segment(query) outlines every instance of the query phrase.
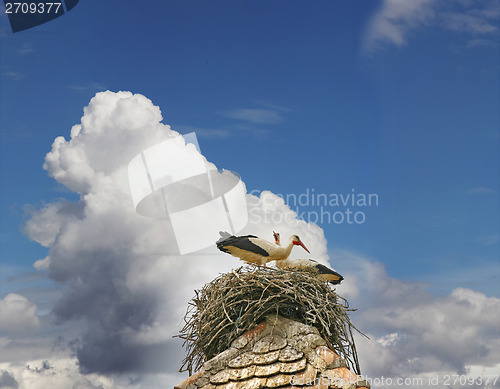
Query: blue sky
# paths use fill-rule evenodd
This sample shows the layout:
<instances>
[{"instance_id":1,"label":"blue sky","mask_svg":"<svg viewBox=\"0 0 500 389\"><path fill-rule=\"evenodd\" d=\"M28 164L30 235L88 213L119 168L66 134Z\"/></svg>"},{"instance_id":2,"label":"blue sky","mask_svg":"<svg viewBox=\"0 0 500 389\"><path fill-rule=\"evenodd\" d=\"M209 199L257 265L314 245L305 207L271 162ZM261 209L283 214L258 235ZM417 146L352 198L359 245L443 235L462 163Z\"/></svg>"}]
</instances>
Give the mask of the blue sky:
<instances>
[{"instance_id":1,"label":"blue sky","mask_svg":"<svg viewBox=\"0 0 500 389\"><path fill-rule=\"evenodd\" d=\"M49 251L21 232L32 211L64 198L77 203L79 196L49 176L42 166L56 136L69 137L71 126L80 123L84 108L98 91L131 91L145 96L162 110L163 122L180 133L196 132L204 156L219 167L238 172L250 192L268 190L277 194L300 194L312 189L323 194L377 193L380 205L362 208L367 218L363 224L322 223L331 263L340 272L357 268L337 253L346 251L382 264L387 276L405 282L423 283L434 296L443 297L459 286L500 298L499 157L499 9L497 1L460 1L444 4L438 1L421 0L406 4L393 0L368 2L232 1L179 1L145 2L88 0L80 2L70 13L41 26L12 35L5 13L0 17L1 35L0 81L1 181L1 253L2 279L1 296L26 290L28 284L49 285L54 281L34 271L32 265ZM297 210L318 212L316 205Z\"/></svg>"},{"instance_id":2,"label":"blue sky","mask_svg":"<svg viewBox=\"0 0 500 389\"><path fill-rule=\"evenodd\" d=\"M2 58L2 260L9 265L30 264L40 250L18 233L23 221L23 206L70 195L63 192L40 168L55 136L68 136L70 127L78 122L84 106L98 90L128 90L145 95L163 110L164 122L181 132L198 129L205 155L218 166L239 172L250 190L270 190L276 193L303 193L308 187L322 193L377 193L381 197L378 209L371 208L365 225L323 225L330 243L374 256L386 263L390 274L407 279L422 279L437 267L475 267L476 263L498 261L498 126L498 34L449 30L433 23L407 32L402 47L383 41L373 50L362 50L369 18L382 4L316 2L314 6L278 1L264 5L248 2L218 2L212 3L164 2L146 8L138 2L102 3L86 2L63 17L26 32L12 34L3 17ZM227 112L241 109L272 111L274 116L262 122L228 117ZM498 20L487 20L494 27Z\"/></svg>"}]
</instances>

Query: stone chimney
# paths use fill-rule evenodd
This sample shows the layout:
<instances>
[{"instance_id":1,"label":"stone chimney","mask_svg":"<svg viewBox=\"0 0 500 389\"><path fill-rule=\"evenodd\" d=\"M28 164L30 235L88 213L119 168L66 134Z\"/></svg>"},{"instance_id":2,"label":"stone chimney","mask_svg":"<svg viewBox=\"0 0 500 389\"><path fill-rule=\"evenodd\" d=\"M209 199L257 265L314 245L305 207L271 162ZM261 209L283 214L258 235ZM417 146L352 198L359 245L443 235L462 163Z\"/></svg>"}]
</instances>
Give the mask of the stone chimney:
<instances>
[{"instance_id":1,"label":"stone chimney","mask_svg":"<svg viewBox=\"0 0 500 389\"><path fill-rule=\"evenodd\" d=\"M262 322L233 341L229 348L204 363L200 370L175 387L174 389L252 389L271 388L290 389L294 388L311 389L326 389L333 388L342 389L369 388L368 384L348 368L346 361L331 349L315 327L276 315L270 315Z\"/></svg>"}]
</instances>

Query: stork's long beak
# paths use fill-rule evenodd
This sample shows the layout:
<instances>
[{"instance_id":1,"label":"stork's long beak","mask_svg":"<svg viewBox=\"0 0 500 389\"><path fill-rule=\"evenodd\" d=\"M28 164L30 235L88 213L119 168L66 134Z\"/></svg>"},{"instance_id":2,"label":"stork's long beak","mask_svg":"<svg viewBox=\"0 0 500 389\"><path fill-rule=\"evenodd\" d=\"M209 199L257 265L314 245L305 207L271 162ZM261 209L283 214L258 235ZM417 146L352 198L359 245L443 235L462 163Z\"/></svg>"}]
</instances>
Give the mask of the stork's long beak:
<instances>
[{"instance_id":1,"label":"stork's long beak","mask_svg":"<svg viewBox=\"0 0 500 389\"><path fill-rule=\"evenodd\" d=\"M302 242L302 240L301 242L299 239L298 244L302 247L309 253L310 253L310 252Z\"/></svg>"}]
</instances>

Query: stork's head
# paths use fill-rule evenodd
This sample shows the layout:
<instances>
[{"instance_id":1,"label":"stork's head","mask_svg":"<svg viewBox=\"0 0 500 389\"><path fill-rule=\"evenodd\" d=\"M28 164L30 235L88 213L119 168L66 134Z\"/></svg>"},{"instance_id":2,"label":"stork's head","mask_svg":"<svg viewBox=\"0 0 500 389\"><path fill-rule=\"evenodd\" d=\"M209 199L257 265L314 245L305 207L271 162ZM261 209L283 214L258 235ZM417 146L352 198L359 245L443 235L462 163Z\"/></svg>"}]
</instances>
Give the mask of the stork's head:
<instances>
[{"instance_id":1,"label":"stork's head","mask_svg":"<svg viewBox=\"0 0 500 389\"><path fill-rule=\"evenodd\" d=\"M299 237L298 235L293 235L291 238L292 241L294 245L299 245L305 249L309 254L310 252L302 242Z\"/></svg>"},{"instance_id":2,"label":"stork's head","mask_svg":"<svg viewBox=\"0 0 500 389\"><path fill-rule=\"evenodd\" d=\"M273 231L274 241L275 239L275 244L279 246L280 244L280 234L276 232Z\"/></svg>"}]
</instances>

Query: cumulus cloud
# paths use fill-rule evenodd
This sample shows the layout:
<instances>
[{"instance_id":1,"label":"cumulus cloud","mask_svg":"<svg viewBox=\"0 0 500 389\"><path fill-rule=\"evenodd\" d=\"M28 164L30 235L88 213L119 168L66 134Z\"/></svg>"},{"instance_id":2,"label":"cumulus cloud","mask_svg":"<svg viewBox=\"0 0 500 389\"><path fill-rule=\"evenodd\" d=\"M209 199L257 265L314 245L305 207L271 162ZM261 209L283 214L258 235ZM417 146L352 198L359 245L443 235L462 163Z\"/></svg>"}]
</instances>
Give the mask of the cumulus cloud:
<instances>
[{"instance_id":1,"label":"cumulus cloud","mask_svg":"<svg viewBox=\"0 0 500 389\"><path fill-rule=\"evenodd\" d=\"M486 0L480 0L449 3L432 0L416 0L412 1L394 0L385 0L378 11L374 14L367 27L363 39L362 46L364 53L371 53L383 47L392 46L400 47L406 44L411 34L416 34L419 29L430 26L437 26L458 33L471 34L475 36L496 33L498 30L497 21L500 14L500 7L496 1ZM467 47L491 46L491 41L474 39L467 42Z\"/></svg>"},{"instance_id":2,"label":"cumulus cloud","mask_svg":"<svg viewBox=\"0 0 500 389\"><path fill-rule=\"evenodd\" d=\"M58 322L70 328L74 323L83 323L72 336L57 340L54 344L64 344L57 353L46 344L42 354L52 356L44 366L45 359L31 360L28 370L20 352L14 363L0 365L23 388L154 388L176 384L186 377L176 372L185 353L179 340L171 338L179 331L188 302L194 292L219 274L241 265L238 260L211 247L188 255L179 255L172 227L166 218L141 216L135 210L130 191L127 166L131 159L145 149L179 135L164 124L160 110L146 97L128 92L108 92L97 93L85 109L80 123L72 127L69 139L58 137L46 157L44 166L50 176L80 196L79 202L61 200L30 211L25 231L35 241L49 249L48 256L35 264L61 286L62 294L52 310ZM468 289L457 289L447 296L436 298L429 294L422 283L404 282L390 277L381 263L345 252L335 251L331 265L346 278L336 289L359 310L354 317L356 326L370 335L371 340L359 340L359 350L362 366L371 375L425 374L446 369L464 371L474 364L489 367L498 359L499 344L494 335L494 325L498 320L499 300ZM272 230L280 232L283 243L293 234L298 234L310 250L313 258L328 265L329 253L322 228L297 218L297 214L286 205L282 198L268 191L246 194L248 223L239 234L251 233L272 240ZM23 302L24 323L35 323L36 307L21 296L17 300ZM306 253L297 246L292 252L292 258L303 258ZM14 345L2 339L1 349L10 351ZM188 191L183 194L189 202L196 198ZM205 159L207 168L217 168Z\"/></svg>"},{"instance_id":3,"label":"cumulus cloud","mask_svg":"<svg viewBox=\"0 0 500 389\"><path fill-rule=\"evenodd\" d=\"M0 378L0 387L8 389L44 389L48 388L55 389L117 389L134 388L130 386L128 380L121 380L96 374L82 375L78 370L78 362L73 358L64 358L62 359L48 360L44 359L36 360L28 360L25 365L11 366L9 371L5 370ZM5 384L8 386L1 386Z\"/></svg>"},{"instance_id":4,"label":"cumulus cloud","mask_svg":"<svg viewBox=\"0 0 500 389\"><path fill-rule=\"evenodd\" d=\"M17 335L32 331L38 328L39 324L39 320L36 314L37 306L25 297L21 295L13 293L8 293L5 298L0 300L0 331L5 331L12 335Z\"/></svg>"},{"instance_id":5,"label":"cumulus cloud","mask_svg":"<svg viewBox=\"0 0 500 389\"><path fill-rule=\"evenodd\" d=\"M19 385L15 378L7 371L3 370L1 375L0 378L0 388L9 389L18 389Z\"/></svg>"},{"instance_id":6,"label":"cumulus cloud","mask_svg":"<svg viewBox=\"0 0 500 389\"><path fill-rule=\"evenodd\" d=\"M175 377L170 374L158 374L146 376L138 376L133 374L121 375L82 374L79 370L78 362L75 358L65 357L66 358L40 359L28 359L25 364L15 365L0 364L0 388L5 389L118 389L147 389L170 388L179 383L179 378Z\"/></svg>"},{"instance_id":7,"label":"cumulus cloud","mask_svg":"<svg viewBox=\"0 0 500 389\"><path fill-rule=\"evenodd\" d=\"M76 352L80 370L85 373L107 374L124 372L147 373L175 373L184 354L179 340L171 338L177 333L193 290L201 287L220 273L241 265L237 260L213 248L187 255L179 256L173 228L165 218L140 216L136 211L132 201L127 167L130 161L141 152L165 140L178 138L179 134L163 123L160 109L144 96L127 92L107 92L97 93L85 109L80 123L72 127L69 140L57 137L45 159L44 167L50 176L80 196L79 202L61 201L45 205L36 211L32 209L24 230L32 239L49 249L48 256L34 265L39 269L46 269L50 277L65 288L53 311L60 324L82 319L88 329L82 334ZM283 201L268 191L259 196L247 195L249 223L241 233L252 233L272 240L272 230L278 228L283 237L298 233L320 261L327 261L326 241L319 227L299 220ZM184 202L198 201L197 194L188 190L181 193ZM215 166L204 159L208 169L215 170ZM193 146L179 142L180 149Z\"/></svg>"},{"instance_id":8,"label":"cumulus cloud","mask_svg":"<svg viewBox=\"0 0 500 389\"><path fill-rule=\"evenodd\" d=\"M356 285L353 292L352 286L344 290L342 285L338 287L338 292L350 298L351 306L359 310L353 315L355 325L371 338L357 337L357 346L364 374L373 377L427 377L448 374L466 374L477 370L476 365L493 372L500 360L500 340L495 335L500 317L500 298L489 297L479 292L464 288L456 288L448 295L436 298L427 292L423 283L405 282L390 277L381 264L348 252L337 252L334 256L333 261L351 269L345 275L346 281L350 280Z\"/></svg>"},{"instance_id":9,"label":"cumulus cloud","mask_svg":"<svg viewBox=\"0 0 500 389\"><path fill-rule=\"evenodd\" d=\"M67 220L66 216L80 215L83 210L82 205L62 200L58 203L46 204L42 209L36 209L32 207L27 207L26 210L31 217L26 223L24 227L25 233L42 246L46 247L50 247L54 242Z\"/></svg>"}]
</instances>

